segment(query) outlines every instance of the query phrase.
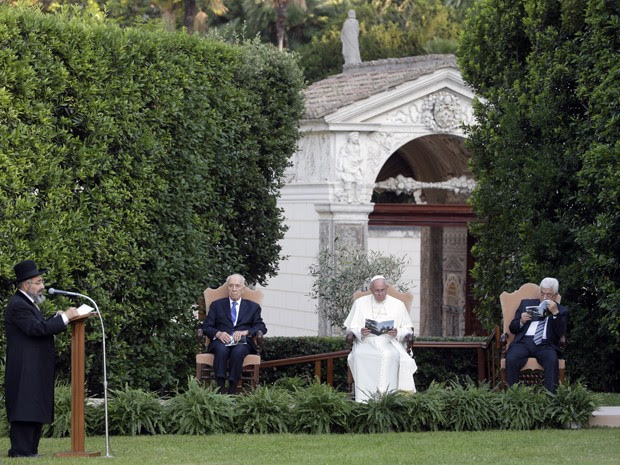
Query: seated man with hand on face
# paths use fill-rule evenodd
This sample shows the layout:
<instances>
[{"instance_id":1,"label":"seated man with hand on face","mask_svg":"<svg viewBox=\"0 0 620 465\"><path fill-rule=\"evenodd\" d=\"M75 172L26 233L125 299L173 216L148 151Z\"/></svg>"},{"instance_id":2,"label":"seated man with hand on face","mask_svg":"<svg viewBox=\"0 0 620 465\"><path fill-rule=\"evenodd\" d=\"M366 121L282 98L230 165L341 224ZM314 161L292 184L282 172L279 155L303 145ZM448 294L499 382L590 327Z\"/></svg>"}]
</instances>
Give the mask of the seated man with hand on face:
<instances>
[{"instance_id":1,"label":"seated man with hand on face","mask_svg":"<svg viewBox=\"0 0 620 465\"><path fill-rule=\"evenodd\" d=\"M344 323L345 327L352 332L356 337L352 350L347 359L355 382L355 401L365 403L375 392L384 393L395 390L416 392L413 375L417 369L416 363L403 347L402 342L405 336L412 333L412 321L403 302L387 294L388 284L383 276L374 276L370 283L371 294L355 300L350 313ZM393 321L393 328L384 334L374 335L366 326L367 319L378 322Z\"/></svg>"},{"instance_id":2,"label":"seated man with hand on face","mask_svg":"<svg viewBox=\"0 0 620 465\"><path fill-rule=\"evenodd\" d=\"M214 369L217 382L221 393L235 394L238 382L241 376L244 358L250 353L257 353L257 348L253 339L254 335L260 330L264 335L267 331L261 316L261 307L253 301L242 299L245 288L245 279L240 274L233 274L227 278L226 282L228 289L229 297L217 300L212 303L203 324L203 332L211 341L206 351L214 354ZM225 385L227 370L229 383L227 392Z\"/></svg>"},{"instance_id":3,"label":"seated man with hand on face","mask_svg":"<svg viewBox=\"0 0 620 465\"><path fill-rule=\"evenodd\" d=\"M556 302L559 288L558 279L548 277L543 279L540 284L540 299L526 299L522 300L509 327L509 331L516 336L510 345L506 355L506 380L509 387L519 381L519 373L529 357L534 357L544 369L545 388L554 394L557 390L559 373L558 362L559 345L561 337L565 334L568 320L568 310ZM542 319L538 318L534 321L532 315L527 312L527 306L540 306L541 310L545 309L545 315Z\"/></svg>"}]
</instances>

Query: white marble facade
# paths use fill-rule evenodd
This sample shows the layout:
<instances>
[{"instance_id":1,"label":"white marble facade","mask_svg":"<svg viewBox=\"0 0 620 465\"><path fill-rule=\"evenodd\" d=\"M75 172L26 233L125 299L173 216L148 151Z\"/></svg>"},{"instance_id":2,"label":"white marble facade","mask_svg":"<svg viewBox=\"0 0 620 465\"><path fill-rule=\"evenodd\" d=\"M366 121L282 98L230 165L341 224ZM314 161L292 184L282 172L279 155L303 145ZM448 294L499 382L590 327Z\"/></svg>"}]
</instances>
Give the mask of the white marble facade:
<instances>
[{"instance_id":1,"label":"white marble facade","mask_svg":"<svg viewBox=\"0 0 620 465\"><path fill-rule=\"evenodd\" d=\"M282 242L283 254L288 258L280 263L279 274L271 279L264 288L263 317L269 329L269 336L316 335L330 333L318 319L316 304L309 296L313 280L308 275L309 266L315 263L319 248L338 237L356 243L367 250L379 250L388 254L405 253L410 263L405 276L414 294L412 316L415 326L419 327L420 257L420 228L397 229L367 228L367 218L374 205L370 202L377 175L386 161L400 147L417 138L437 134L446 134L464 137L460 124L473 122L472 91L463 82L453 56L434 55L396 60L381 60L347 68L347 72L314 84L306 92L306 117L301 126L303 135L286 176L286 185L282 190L279 205L283 210L289 228Z\"/></svg>"}]
</instances>

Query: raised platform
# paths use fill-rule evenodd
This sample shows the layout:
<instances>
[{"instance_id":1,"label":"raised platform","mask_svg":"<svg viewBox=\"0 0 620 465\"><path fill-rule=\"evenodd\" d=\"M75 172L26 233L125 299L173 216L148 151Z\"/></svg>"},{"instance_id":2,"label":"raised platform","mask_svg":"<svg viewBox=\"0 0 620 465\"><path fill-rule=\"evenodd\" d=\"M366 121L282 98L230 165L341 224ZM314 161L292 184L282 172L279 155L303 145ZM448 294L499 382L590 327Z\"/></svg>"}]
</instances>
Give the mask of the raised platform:
<instances>
[{"instance_id":1,"label":"raised platform","mask_svg":"<svg viewBox=\"0 0 620 465\"><path fill-rule=\"evenodd\" d=\"M600 408L594 412L589 421L590 426L620 427L620 406L614 406L612 407L606 406Z\"/></svg>"}]
</instances>

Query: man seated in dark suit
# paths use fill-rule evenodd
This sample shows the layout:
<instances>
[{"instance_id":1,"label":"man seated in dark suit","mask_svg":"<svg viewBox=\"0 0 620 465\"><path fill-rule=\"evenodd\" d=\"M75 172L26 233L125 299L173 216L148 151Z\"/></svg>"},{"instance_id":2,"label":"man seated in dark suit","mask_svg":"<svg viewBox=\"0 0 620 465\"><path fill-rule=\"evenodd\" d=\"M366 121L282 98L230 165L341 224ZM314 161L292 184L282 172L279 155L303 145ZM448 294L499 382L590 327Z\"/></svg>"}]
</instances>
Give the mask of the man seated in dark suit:
<instances>
[{"instance_id":1,"label":"man seated in dark suit","mask_svg":"<svg viewBox=\"0 0 620 465\"><path fill-rule=\"evenodd\" d=\"M226 282L228 289L229 297L217 300L212 303L203 324L203 334L209 337L210 341L207 351L214 354L214 367L216 379L221 393L235 394L238 381L241 376L243 359L250 353L257 353L257 348L253 339L254 335L259 331L264 334L268 331L261 317L261 307L255 302L242 299L245 288L245 279L240 274L233 274L227 278ZM225 388L227 370L229 383L227 392Z\"/></svg>"},{"instance_id":2,"label":"man seated in dark suit","mask_svg":"<svg viewBox=\"0 0 620 465\"><path fill-rule=\"evenodd\" d=\"M557 390L559 373L558 364L559 341L566 331L568 316L568 309L555 302L558 294L559 286L558 280L554 278L544 278L540 284L540 291L541 299L528 299L522 300L509 327L510 332L515 335L514 341L510 345L506 357L506 381L509 386L519 381L519 372L530 356L536 358L539 364L544 368L545 388L554 394ZM525 309L529 306L540 306L542 302L546 302L541 307L546 307L545 317L541 319L532 317Z\"/></svg>"}]
</instances>

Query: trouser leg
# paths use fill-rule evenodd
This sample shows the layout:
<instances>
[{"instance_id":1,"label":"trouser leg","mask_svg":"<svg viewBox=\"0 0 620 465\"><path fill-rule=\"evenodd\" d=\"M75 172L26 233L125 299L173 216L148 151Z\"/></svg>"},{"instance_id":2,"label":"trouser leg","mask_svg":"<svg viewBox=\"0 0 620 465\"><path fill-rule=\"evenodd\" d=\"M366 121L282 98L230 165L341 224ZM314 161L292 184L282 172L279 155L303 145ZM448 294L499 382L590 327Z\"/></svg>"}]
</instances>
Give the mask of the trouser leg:
<instances>
[{"instance_id":1,"label":"trouser leg","mask_svg":"<svg viewBox=\"0 0 620 465\"><path fill-rule=\"evenodd\" d=\"M226 378L226 375L230 351L230 348L225 346L221 341L217 340L212 343L210 347L210 351L214 354L214 369L216 378Z\"/></svg>"},{"instance_id":2,"label":"trouser leg","mask_svg":"<svg viewBox=\"0 0 620 465\"><path fill-rule=\"evenodd\" d=\"M16 421L10 423L10 436L11 448L8 454L10 457L29 456L36 455L38 452L38 446L41 435L42 427L42 423L32 422L26 422Z\"/></svg>"},{"instance_id":3,"label":"trouser leg","mask_svg":"<svg viewBox=\"0 0 620 465\"><path fill-rule=\"evenodd\" d=\"M519 381L519 376L521 369L525 364L529 356L529 350L525 342L520 341L511 344L506 355L506 381L509 386L511 386Z\"/></svg>"},{"instance_id":4,"label":"trouser leg","mask_svg":"<svg viewBox=\"0 0 620 465\"><path fill-rule=\"evenodd\" d=\"M552 393L556 393L558 384L559 373L557 352L553 347L547 344L543 344L537 349L536 358L538 362L544 369L545 388Z\"/></svg>"},{"instance_id":5,"label":"trouser leg","mask_svg":"<svg viewBox=\"0 0 620 465\"><path fill-rule=\"evenodd\" d=\"M231 348L229 359L229 393L236 393L236 389L237 383L241 377L243 366L243 359L250 353L250 349L248 344L240 344Z\"/></svg>"}]
</instances>

